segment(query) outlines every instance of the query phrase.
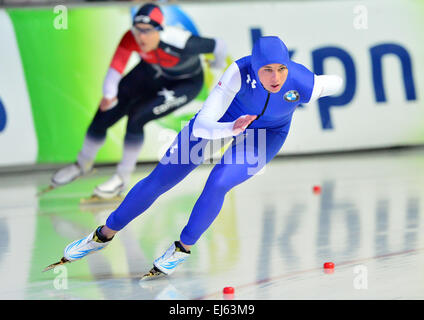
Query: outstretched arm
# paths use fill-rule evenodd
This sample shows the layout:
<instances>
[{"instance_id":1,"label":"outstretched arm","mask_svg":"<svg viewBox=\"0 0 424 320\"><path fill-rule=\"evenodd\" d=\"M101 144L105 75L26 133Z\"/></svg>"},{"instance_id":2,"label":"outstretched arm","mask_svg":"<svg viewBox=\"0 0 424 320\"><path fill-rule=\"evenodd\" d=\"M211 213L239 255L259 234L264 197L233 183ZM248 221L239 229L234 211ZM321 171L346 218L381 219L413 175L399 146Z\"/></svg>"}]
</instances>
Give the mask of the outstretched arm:
<instances>
[{"instance_id":1,"label":"outstretched arm","mask_svg":"<svg viewBox=\"0 0 424 320\"><path fill-rule=\"evenodd\" d=\"M214 60L209 62L211 67L216 68L223 68L226 66L227 46L225 41L219 38L206 38L192 35L188 40L186 46L186 50L188 53L197 54L212 53L214 56Z\"/></svg>"},{"instance_id":2,"label":"outstretched arm","mask_svg":"<svg viewBox=\"0 0 424 320\"><path fill-rule=\"evenodd\" d=\"M117 95L118 91L118 85L122 77L123 72L124 72L130 57L133 51L137 49L137 45L135 41L134 36L130 30L125 33L118 46L115 52L113 57L109 68L105 77L103 85L103 96L102 100L100 104L100 110L105 111L112 107Z\"/></svg>"},{"instance_id":3,"label":"outstretched arm","mask_svg":"<svg viewBox=\"0 0 424 320\"><path fill-rule=\"evenodd\" d=\"M314 84L312 93L309 102L313 102L322 97L329 96L338 93L342 87L343 83L343 79L337 75L314 75Z\"/></svg>"},{"instance_id":4,"label":"outstretched arm","mask_svg":"<svg viewBox=\"0 0 424 320\"><path fill-rule=\"evenodd\" d=\"M186 31L182 31L181 34L186 36L186 40L184 48L184 52L187 54L196 54L194 55L202 54L206 54L210 53L214 55L214 60L209 62L212 68L223 68L226 66L227 48L226 42L220 38L210 38L193 35Z\"/></svg>"},{"instance_id":5,"label":"outstretched arm","mask_svg":"<svg viewBox=\"0 0 424 320\"><path fill-rule=\"evenodd\" d=\"M217 122L225 113L237 93L241 87L241 81L240 72L236 63L232 63L227 69L216 86L211 92L197 116L193 126L193 136L209 139L215 139L229 137L236 135L245 130L245 128L257 117L246 115L232 122Z\"/></svg>"}]
</instances>

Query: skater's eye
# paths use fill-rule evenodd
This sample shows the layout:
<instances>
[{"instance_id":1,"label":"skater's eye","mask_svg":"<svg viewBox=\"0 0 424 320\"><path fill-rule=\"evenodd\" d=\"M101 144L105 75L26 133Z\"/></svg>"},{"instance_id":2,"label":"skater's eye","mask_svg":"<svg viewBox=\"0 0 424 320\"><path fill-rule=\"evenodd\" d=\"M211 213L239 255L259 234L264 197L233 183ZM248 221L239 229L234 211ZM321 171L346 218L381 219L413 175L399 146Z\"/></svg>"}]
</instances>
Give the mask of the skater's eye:
<instances>
[{"instance_id":1,"label":"skater's eye","mask_svg":"<svg viewBox=\"0 0 424 320\"><path fill-rule=\"evenodd\" d=\"M153 28L142 28L135 26L134 25L135 30L140 33L143 34L150 34L154 31L156 30Z\"/></svg>"}]
</instances>

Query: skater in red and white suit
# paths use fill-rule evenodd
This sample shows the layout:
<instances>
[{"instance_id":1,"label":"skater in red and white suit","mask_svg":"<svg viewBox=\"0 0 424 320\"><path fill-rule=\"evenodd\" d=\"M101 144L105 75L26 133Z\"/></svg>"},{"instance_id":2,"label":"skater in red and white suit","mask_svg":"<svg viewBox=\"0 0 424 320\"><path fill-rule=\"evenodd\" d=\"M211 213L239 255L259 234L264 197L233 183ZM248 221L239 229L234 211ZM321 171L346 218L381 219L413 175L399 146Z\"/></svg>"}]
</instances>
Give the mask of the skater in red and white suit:
<instances>
[{"instance_id":1,"label":"skater in red and white suit","mask_svg":"<svg viewBox=\"0 0 424 320\"><path fill-rule=\"evenodd\" d=\"M153 4L146 4L140 8L134 17L132 28L125 33L117 48L104 81L103 90L103 96L98 109L87 131L81 150L78 155L76 163L63 168L54 174L51 183L53 187L66 184L87 173L91 170L98 151L105 142L107 129L109 128L124 116L128 116L122 159L118 165L116 172L110 179L95 188L94 195L103 198L110 198L124 193L129 184L130 176L133 171L144 140L143 126L150 121L165 116L195 99L202 87L204 78L201 62L199 54L213 53L216 59L210 63L212 67L221 68L225 67L226 45L222 40L196 36L185 30L175 27L165 26L163 13L158 6ZM123 77L124 72L130 57L133 52L140 54L141 62Z\"/></svg>"}]
</instances>

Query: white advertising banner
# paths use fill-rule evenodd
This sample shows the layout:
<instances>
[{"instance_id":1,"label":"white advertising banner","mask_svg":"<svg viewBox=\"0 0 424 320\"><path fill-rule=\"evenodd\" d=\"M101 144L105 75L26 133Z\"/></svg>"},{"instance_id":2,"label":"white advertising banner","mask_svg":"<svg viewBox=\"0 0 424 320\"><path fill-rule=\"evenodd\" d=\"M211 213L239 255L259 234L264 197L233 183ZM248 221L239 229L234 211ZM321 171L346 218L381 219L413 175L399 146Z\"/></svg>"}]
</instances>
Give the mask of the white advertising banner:
<instances>
[{"instance_id":1,"label":"white advertising banner","mask_svg":"<svg viewBox=\"0 0 424 320\"><path fill-rule=\"evenodd\" d=\"M277 35L285 42L294 61L303 64L316 74L338 74L344 79L345 87L339 95L320 99L316 102L301 106L295 113L288 138L280 153L303 153L351 150L422 144L424 140L424 107L421 94L424 90L424 49L419 31L424 27L424 5L417 1L384 0L380 1L345 1L269 2L265 1L182 5L182 9L195 21L201 34L221 37L228 43L230 55L234 60L250 54L253 42L259 35Z\"/></svg>"},{"instance_id":2,"label":"white advertising banner","mask_svg":"<svg viewBox=\"0 0 424 320\"><path fill-rule=\"evenodd\" d=\"M0 43L2 43L2 47L0 51L0 166L15 165L22 165L35 164L37 159L37 141L33 121L31 107L27 91L26 82L21 62L19 50L16 42L14 30L11 21L5 11L0 10Z\"/></svg>"},{"instance_id":3,"label":"white advertising banner","mask_svg":"<svg viewBox=\"0 0 424 320\"><path fill-rule=\"evenodd\" d=\"M420 32L424 27L424 2L417 0L372 0L366 1L275 1L163 4L166 20L171 25L179 25L202 36L222 38L228 45L229 60L236 60L251 53L253 42L261 35L277 35L284 41L289 49L293 60L304 65L316 74L336 74L344 78L344 86L338 95L322 98L315 102L299 106L294 115L289 135L280 153L289 154L342 151L424 144L424 107L421 96L424 88L424 46ZM44 50L47 44L55 48L66 46L75 52L94 55L97 62L98 49L104 50L103 58L111 56L123 29L123 22L130 24L132 10L136 10L138 5L116 6L121 10L107 10L102 6L72 7L72 21L76 20L79 24L70 24L69 30L53 33L54 38L40 36L39 41L26 45L34 32L51 32L51 10L0 10L0 39L2 46L0 53L0 166L66 162L75 161L86 129L81 123L89 122L95 110L88 109L98 97L100 85L82 86L79 76L83 73L87 79L100 79L106 71L106 64L86 63L92 59L69 60L58 56L55 50ZM197 111L203 103L203 95L169 117L149 122L145 129L145 143L139 157L139 161L157 161L176 136L175 121ZM110 139L101 150L99 159L104 162L118 161L116 155L121 149L124 128L113 132L118 133L120 144ZM112 28L114 44L110 32L102 34L92 28L92 19L104 16L122 29ZM206 71L208 85L218 81L224 70L213 70L213 81ZM39 30L25 24L28 19L40 19ZM57 90L45 90L45 83L54 83ZM56 73L56 65L52 61L62 64L63 73ZM88 41L94 35L99 42ZM82 109L85 113L79 112L75 105ZM15 33L20 42L18 48ZM40 86L39 79L45 80Z\"/></svg>"}]
</instances>

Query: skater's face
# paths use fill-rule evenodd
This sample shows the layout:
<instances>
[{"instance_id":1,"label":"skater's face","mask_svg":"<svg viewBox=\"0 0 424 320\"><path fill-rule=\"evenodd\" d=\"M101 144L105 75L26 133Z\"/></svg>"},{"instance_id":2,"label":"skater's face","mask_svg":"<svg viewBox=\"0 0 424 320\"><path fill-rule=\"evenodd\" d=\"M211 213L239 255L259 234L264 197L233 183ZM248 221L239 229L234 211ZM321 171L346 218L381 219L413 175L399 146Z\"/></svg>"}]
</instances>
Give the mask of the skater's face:
<instances>
[{"instance_id":1,"label":"skater's face","mask_svg":"<svg viewBox=\"0 0 424 320\"><path fill-rule=\"evenodd\" d=\"M147 52L157 49L158 46L160 41L160 36L159 31L149 24L137 23L139 24L134 25L133 29L135 38L140 47L142 51Z\"/></svg>"},{"instance_id":2,"label":"skater's face","mask_svg":"<svg viewBox=\"0 0 424 320\"><path fill-rule=\"evenodd\" d=\"M286 80L287 79L288 71L287 67L282 64L273 63L275 64L269 64L262 67L258 70L259 79L265 89L271 93L275 93L279 92Z\"/></svg>"}]
</instances>

